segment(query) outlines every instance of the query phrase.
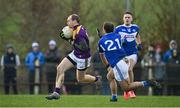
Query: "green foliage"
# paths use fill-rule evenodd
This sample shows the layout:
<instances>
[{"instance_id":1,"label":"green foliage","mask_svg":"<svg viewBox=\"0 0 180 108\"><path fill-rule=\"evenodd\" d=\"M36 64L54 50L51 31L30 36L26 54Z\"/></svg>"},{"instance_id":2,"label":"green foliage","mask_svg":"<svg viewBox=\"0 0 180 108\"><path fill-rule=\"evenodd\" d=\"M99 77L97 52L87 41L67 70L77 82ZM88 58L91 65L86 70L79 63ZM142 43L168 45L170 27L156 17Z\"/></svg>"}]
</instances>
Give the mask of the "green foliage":
<instances>
[{"instance_id":1,"label":"green foliage","mask_svg":"<svg viewBox=\"0 0 180 108\"><path fill-rule=\"evenodd\" d=\"M143 2L142 1L142 6L139 6L139 2L136 2L136 6L134 7L137 7L136 14L138 17L137 16L137 21L141 28L142 39L144 43L154 44L159 43L164 44L166 47L167 49L168 45L168 44L171 39L178 40L179 37L177 32L179 27L177 26L179 22L177 18L180 16L177 13L180 8L179 9L179 4L180 2L177 0L148 0Z\"/></svg>"},{"instance_id":2,"label":"green foliage","mask_svg":"<svg viewBox=\"0 0 180 108\"><path fill-rule=\"evenodd\" d=\"M93 52L96 51L97 43L99 39L96 33L96 28L102 28L103 22L107 21L111 21L112 22L116 25L120 23L120 16L122 16L123 10L123 1L117 0L84 0L84 1L82 0L80 7L80 16L83 24L87 29L90 36L91 42L91 47L93 48Z\"/></svg>"},{"instance_id":3,"label":"green foliage","mask_svg":"<svg viewBox=\"0 0 180 108\"><path fill-rule=\"evenodd\" d=\"M104 21L112 21L116 26L123 23L122 19L123 13L125 10L125 0L0 0L0 54L2 54L6 43L13 43L16 48L18 53L20 53L21 58L24 58L30 48L33 41L38 41L42 47L41 47L44 52L47 48L49 39L54 39L58 41L58 46L64 50L63 51L64 53L72 48L69 45L58 37L59 32L66 23L66 19L70 14L75 13L79 14L81 18L81 23L87 28L90 39L93 54L96 50L98 38L95 31L96 27L101 28ZM168 42L172 39L179 40L180 29L179 25L180 23L179 19L180 15L176 13L178 13L180 9L180 0L130 0L131 11L133 12L134 16L134 22L140 26L141 30L140 34L143 42L148 44L153 43L161 43L168 47ZM67 49L63 49L65 46ZM178 44L180 45L179 41Z\"/></svg>"}]
</instances>

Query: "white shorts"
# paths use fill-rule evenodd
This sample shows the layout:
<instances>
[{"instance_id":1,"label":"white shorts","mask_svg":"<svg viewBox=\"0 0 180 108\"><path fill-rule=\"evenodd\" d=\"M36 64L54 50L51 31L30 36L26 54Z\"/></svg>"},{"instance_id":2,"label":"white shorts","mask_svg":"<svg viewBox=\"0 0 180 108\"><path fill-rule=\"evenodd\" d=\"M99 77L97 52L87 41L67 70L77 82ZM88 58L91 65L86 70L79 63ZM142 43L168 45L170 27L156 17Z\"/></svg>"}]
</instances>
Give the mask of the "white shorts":
<instances>
[{"instance_id":1,"label":"white shorts","mask_svg":"<svg viewBox=\"0 0 180 108\"><path fill-rule=\"evenodd\" d=\"M135 63L136 65L137 61L137 54L133 54L125 57L128 59L132 59Z\"/></svg>"},{"instance_id":2,"label":"white shorts","mask_svg":"<svg viewBox=\"0 0 180 108\"><path fill-rule=\"evenodd\" d=\"M67 60L68 58L70 60L72 64L76 65L76 68L81 71L88 69L86 68L89 67L90 67L91 57L90 57L86 59L82 59L78 58L75 56L73 51L67 56Z\"/></svg>"},{"instance_id":3,"label":"white shorts","mask_svg":"<svg viewBox=\"0 0 180 108\"><path fill-rule=\"evenodd\" d=\"M129 76L128 74L128 70L129 66L124 60L120 60L113 69L114 75L116 80L119 81L127 80Z\"/></svg>"}]
</instances>

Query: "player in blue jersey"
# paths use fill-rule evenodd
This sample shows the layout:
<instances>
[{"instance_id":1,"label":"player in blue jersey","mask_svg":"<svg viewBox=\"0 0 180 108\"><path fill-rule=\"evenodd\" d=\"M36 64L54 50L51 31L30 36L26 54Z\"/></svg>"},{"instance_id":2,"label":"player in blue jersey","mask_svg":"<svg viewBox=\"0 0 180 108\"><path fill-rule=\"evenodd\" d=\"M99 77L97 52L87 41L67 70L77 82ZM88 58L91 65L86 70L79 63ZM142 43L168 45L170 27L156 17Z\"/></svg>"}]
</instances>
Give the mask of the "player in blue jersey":
<instances>
[{"instance_id":1,"label":"player in blue jersey","mask_svg":"<svg viewBox=\"0 0 180 108\"><path fill-rule=\"evenodd\" d=\"M80 19L78 15L76 14L71 14L67 19L67 25L71 28L73 29L73 36L71 40L66 39L61 33L61 37L66 40L71 41L72 41L73 51L66 57L65 57L57 67L57 71L56 80L55 89L53 93L46 97L48 100L57 99L59 99L60 95L60 90L62 86L64 81L64 77L65 71L66 71L74 66L76 66L77 70L76 71L76 77L78 82L87 83L94 82L98 82L100 81L100 77L97 77L86 74L90 65L91 56L90 52L89 41L87 33L85 28L81 25L80 24Z\"/></svg>"},{"instance_id":2,"label":"player in blue jersey","mask_svg":"<svg viewBox=\"0 0 180 108\"><path fill-rule=\"evenodd\" d=\"M137 25L133 24L132 23L133 19L132 17L132 13L130 12L125 12L124 16L123 17L124 24L122 25L117 26L115 29L115 33L118 33L120 35L123 42L122 44L125 51L128 59L129 59L130 64L128 72L129 72L129 77L131 83L132 81L133 83L134 79L133 69L137 61L137 56L138 50L141 50L142 48L141 41L139 33L139 27ZM135 98L136 96L133 90L126 92L124 92L124 98L127 99L130 97L131 98ZM110 84L114 84L115 85L111 87L112 91L114 91L115 92L111 94L117 94L117 87L115 83L115 80L114 82L112 78L110 82Z\"/></svg>"},{"instance_id":3,"label":"player in blue jersey","mask_svg":"<svg viewBox=\"0 0 180 108\"><path fill-rule=\"evenodd\" d=\"M153 80L144 81L138 82L130 82L129 77L128 71L129 69L129 61L130 60L126 59L126 53L124 49L121 45L121 38L119 34L115 33L114 32L114 26L112 23L108 22L105 22L103 26L103 32L105 33L101 38L98 43L99 54L101 59L103 63L106 67L108 72L113 72L113 74L115 78L119 83L122 90L127 91L137 88L142 87L147 87L151 86L156 87L160 87L161 85L157 82Z\"/></svg>"}]
</instances>

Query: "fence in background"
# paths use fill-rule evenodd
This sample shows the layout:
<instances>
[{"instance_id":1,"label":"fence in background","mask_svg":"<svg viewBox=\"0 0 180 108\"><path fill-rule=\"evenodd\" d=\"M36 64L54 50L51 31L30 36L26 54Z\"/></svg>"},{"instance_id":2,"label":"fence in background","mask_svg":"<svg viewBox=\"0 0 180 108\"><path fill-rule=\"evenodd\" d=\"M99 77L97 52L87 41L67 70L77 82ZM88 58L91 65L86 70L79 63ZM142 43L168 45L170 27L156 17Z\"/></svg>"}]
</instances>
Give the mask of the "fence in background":
<instances>
[{"instance_id":1,"label":"fence in background","mask_svg":"<svg viewBox=\"0 0 180 108\"><path fill-rule=\"evenodd\" d=\"M136 93L139 95L146 95L150 94L155 95L180 95L180 65L168 64L170 65L152 66L145 66L143 67L139 64L138 63L134 69L135 81L145 80L149 78L153 78L158 80L162 85L162 89L154 89L150 90L147 88L136 89ZM97 94L110 95L110 92L108 82L106 78L106 70L99 64L94 64L90 69L90 74L97 75L101 75L102 77L102 81L101 85L97 86L97 85L93 83L89 84L82 84L77 82L75 76L76 76L75 69L71 69L66 72L65 77L65 81L63 89L63 93L66 94ZM24 65L22 65L18 68L17 73L17 82L18 94L29 94L29 84L28 78L29 76L28 71ZM46 69L44 68L43 67L41 79L42 77L41 83L41 87L40 94L48 94L48 84L52 83L53 84L55 83L53 82L49 82L46 80L48 76L46 76ZM0 74L0 94L4 94L4 73L1 69ZM97 66L99 68L94 71L93 66ZM122 94L122 92L119 87L119 94ZM10 92L12 95L12 88L10 88Z\"/></svg>"}]
</instances>

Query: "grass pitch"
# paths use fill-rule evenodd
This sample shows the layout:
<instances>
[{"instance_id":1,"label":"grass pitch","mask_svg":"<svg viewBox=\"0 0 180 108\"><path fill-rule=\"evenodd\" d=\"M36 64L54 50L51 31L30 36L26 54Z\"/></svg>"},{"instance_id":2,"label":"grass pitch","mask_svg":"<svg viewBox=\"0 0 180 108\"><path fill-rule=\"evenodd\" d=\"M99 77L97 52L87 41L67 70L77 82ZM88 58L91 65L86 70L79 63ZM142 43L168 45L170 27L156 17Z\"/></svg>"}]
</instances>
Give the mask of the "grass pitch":
<instances>
[{"instance_id":1,"label":"grass pitch","mask_svg":"<svg viewBox=\"0 0 180 108\"><path fill-rule=\"evenodd\" d=\"M110 96L106 96L90 95L76 95L60 96L62 97L58 100L46 100L45 97L47 95L0 95L0 107L180 107L180 96L139 96L135 99L131 99L127 101L122 98L124 97L120 96L119 95L118 102L109 102Z\"/></svg>"}]
</instances>

